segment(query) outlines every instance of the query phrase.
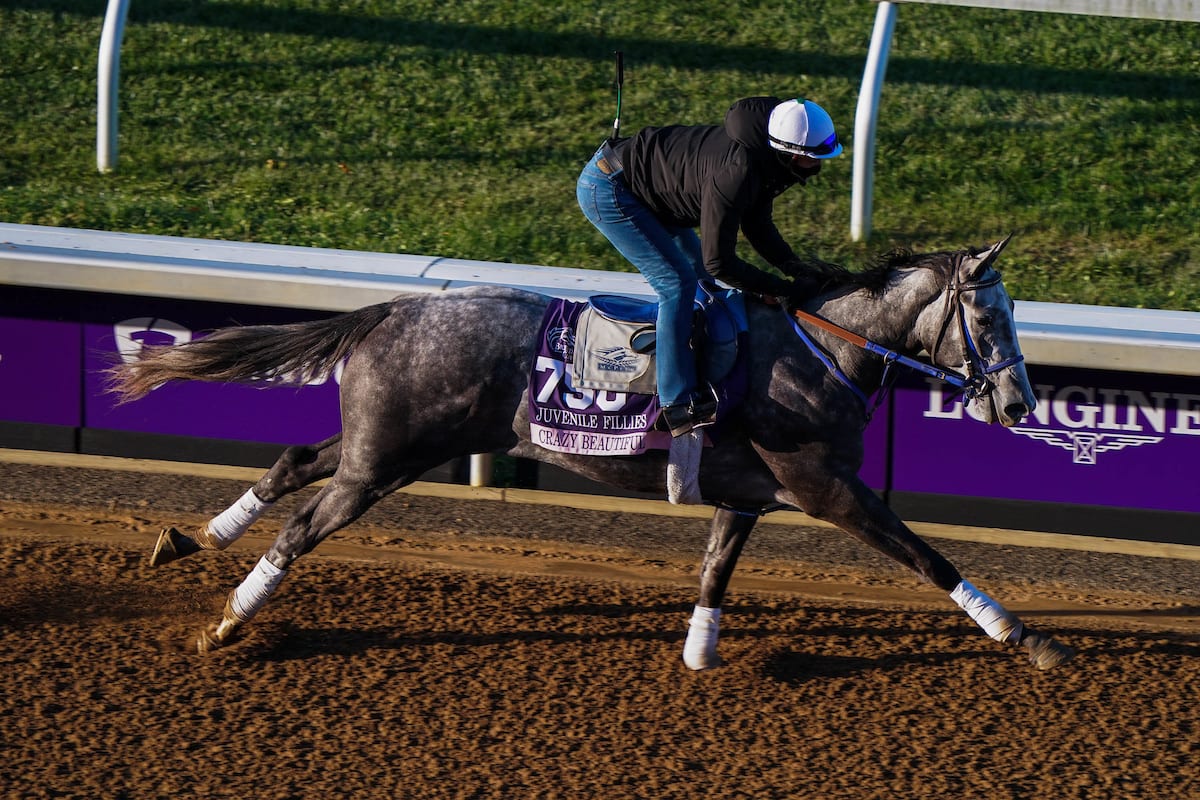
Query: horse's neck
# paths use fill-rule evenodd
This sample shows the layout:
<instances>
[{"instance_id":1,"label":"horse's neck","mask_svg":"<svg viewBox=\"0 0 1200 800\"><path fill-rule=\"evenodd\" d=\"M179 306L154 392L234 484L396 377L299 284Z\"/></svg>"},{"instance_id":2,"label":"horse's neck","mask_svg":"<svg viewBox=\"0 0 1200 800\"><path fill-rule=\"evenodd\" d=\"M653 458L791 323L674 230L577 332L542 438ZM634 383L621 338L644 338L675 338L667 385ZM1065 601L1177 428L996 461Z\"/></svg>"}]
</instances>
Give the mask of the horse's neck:
<instances>
[{"instance_id":1,"label":"horse's neck","mask_svg":"<svg viewBox=\"0 0 1200 800\"><path fill-rule=\"evenodd\" d=\"M886 348L907 355L914 355L922 349L919 333L924 324L923 318L941 292L929 270L914 270L877 295L862 289L828 300L819 306L816 313L847 330ZM821 340L850 378L864 386L877 380L883 368L880 359L862 348L843 339L827 334Z\"/></svg>"}]
</instances>

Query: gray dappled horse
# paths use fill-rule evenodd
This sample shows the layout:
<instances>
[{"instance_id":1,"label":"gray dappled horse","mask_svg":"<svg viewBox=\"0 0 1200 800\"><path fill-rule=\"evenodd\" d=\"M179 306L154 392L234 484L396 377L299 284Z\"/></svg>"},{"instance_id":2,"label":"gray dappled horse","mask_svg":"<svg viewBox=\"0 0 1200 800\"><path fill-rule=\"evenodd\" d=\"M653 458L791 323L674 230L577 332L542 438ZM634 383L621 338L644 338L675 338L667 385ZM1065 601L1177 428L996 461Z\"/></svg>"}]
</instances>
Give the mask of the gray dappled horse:
<instances>
[{"instance_id":1,"label":"gray dappled horse","mask_svg":"<svg viewBox=\"0 0 1200 800\"><path fill-rule=\"evenodd\" d=\"M357 518L378 500L452 458L499 451L554 464L607 484L642 492L663 492L667 453L609 457L552 452L531 443L527 393L536 337L549 298L525 291L484 286L435 294L411 294L324 320L289 325L230 327L181 345L146 348L140 360L113 368L114 390L130 401L171 380L239 381L327 374L347 355L340 388L343 433L318 444L288 448L270 470L239 500L191 536L165 530L152 561L161 564L203 549L224 549L278 499L323 478L331 479L285 523L269 550L229 596L220 621L201 632L197 646L202 653L223 646L261 609L296 559ZM906 526L859 477L866 415L861 396L881 385L884 359L817 327L806 328L855 388L840 380L798 335L784 309L751 302L748 306L748 391L714 447L706 448L698 475L702 497L717 507L700 573L700 591L684 647L684 661L691 670L716 667L720 608L738 557L759 515L783 507L796 507L886 554L943 590L996 641L1022 644L1037 667L1046 669L1071 659L1072 650L1035 631L963 578L955 567ZM826 265L826 290L802 308L901 355L929 354L933 362L971 375L978 417L1013 427L1032 411L1036 403L1019 352L1011 300L992 265L1008 239L990 247L922 255L894 254L857 274Z\"/></svg>"}]
</instances>

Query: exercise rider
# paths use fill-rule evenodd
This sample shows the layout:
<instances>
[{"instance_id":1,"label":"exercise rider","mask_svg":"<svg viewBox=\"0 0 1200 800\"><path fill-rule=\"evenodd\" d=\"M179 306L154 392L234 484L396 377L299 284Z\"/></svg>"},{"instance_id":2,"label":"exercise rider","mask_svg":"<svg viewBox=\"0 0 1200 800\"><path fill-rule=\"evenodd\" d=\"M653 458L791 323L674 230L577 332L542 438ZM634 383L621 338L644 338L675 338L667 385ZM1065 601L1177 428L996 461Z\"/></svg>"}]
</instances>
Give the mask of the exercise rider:
<instances>
[{"instance_id":1,"label":"exercise rider","mask_svg":"<svg viewBox=\"0 0 1200 800\"><path fill-rule=\"evenodd\" d=\"M659 310L656 331L657 384L664 419L673 437L715 421L716 399L709 387L698 387L695 360L690 348L694 304L698 282L715 280L764 298L805 296L815 290L814 279L806 280L803 263L779 233L772 219L773 202L783 191L820 173L822 162L843 152L829 114L811 100L752 97L733 103L721 125L647 127L628 138L608 139L585 166L577 182L577 199L585 215L644 276L658 296ZM756 253L791 280L758 269L735 254L739 228Z\"/></svg>"}]
</instances>

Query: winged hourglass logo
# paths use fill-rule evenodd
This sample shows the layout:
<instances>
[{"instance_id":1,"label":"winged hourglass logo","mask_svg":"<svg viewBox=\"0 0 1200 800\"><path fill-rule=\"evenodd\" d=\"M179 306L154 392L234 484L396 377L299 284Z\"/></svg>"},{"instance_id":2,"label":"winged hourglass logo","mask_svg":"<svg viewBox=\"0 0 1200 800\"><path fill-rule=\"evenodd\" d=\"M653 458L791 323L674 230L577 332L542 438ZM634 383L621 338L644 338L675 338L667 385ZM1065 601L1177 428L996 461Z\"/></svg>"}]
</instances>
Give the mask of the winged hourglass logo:
<instances>
[{"instance_id":1,"label":"winged hourglass logo","mask_svg":"<svg viewBox=\"0 0 1200 800\"><path fill-rule=\"evenodd\" d=\"M1095 464L1098 454L1146 444L1154 444L1162 441L1163 437L1127 434L1101 434L1084 431L1053 430L1021 427L1012 427L1011 431L1054 446L1073 451L1073 463L1082 464Z\"/></svg>"}]
</instances>

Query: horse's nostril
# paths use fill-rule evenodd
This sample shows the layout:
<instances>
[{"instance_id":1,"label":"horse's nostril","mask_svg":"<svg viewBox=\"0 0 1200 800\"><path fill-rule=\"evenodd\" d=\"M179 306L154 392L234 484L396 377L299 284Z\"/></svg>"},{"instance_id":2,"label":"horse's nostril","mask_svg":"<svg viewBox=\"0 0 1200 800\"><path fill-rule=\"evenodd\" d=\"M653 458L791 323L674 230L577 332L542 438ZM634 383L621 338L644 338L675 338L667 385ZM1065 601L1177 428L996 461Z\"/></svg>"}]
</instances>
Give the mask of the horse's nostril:
<instances>
[{"instance_id":1,"label":"horse's nostril","mask_svg":"<svg viewBox=\"0 0 1200 800\"><path fill-rule=\"evenodd\" d=\"M1021 420L1030 413L1029 407L1022 403L1013 403L1005 406L1005 415L1009 418L1017 421Z\"/></svg>"}]
</instances>

